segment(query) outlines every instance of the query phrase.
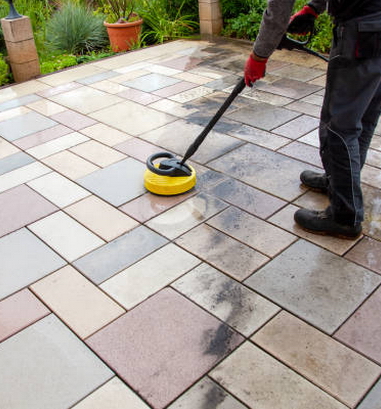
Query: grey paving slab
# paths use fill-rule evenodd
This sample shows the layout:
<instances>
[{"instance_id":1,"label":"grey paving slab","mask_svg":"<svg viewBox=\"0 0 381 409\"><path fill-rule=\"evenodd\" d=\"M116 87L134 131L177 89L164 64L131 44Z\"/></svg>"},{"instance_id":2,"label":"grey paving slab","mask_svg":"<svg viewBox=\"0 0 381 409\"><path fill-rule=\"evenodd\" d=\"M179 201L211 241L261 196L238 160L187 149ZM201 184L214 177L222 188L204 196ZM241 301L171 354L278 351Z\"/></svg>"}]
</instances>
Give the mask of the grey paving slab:
<instances>
[{"instance_id":1,"label":"grey paving slab","mask_svg":"<svg viewBox=\"0 0 381 409\"><path fill-rule=\"evenodd\" d=\"M1 103L0 106L0 111L6 111L6 110L25 105L36 101L41 99L41 97L35 94L31 94L19 98L13 99L9 101Z\"/></svg>"},{"instance_id":2,"label":"grey paving slab","mask_svg":"<svg viewBox=\"0 0 381 409\"><path fill-rule=\"evenodd\" d=\"M84 85L88 85L101 81L118 76L121 74L114 71L105 71L105 72L87 77L80 79L79 79L75 82L77 82Z\"/></svg>"},{"instance_id":3,"label":"grey paving slab","mask_svg":"<svg viewBox=\"0 0 381 409\"><path fill-rule=\"evenodd\" d=\"M38 113L34 112L29 112L29 113L11 118L4 121L0 122L0 135L9 141L13 141L20 138L46 129L56 125L58 123Z\"/></svg>"},{"instance_id":4,"label":"grey paving slab","mask_svg":"<svg viewBox=\"0 0 381 409\"><path fill-rule=\"evenodd\" d=\"M223 321L247 337L273 317L276 313L280 311L279 307L222 273L206 264L202 264L173 283L173 287Z\"/></svg>"},{"instance_id":5,"label":"grey paving slab","mask_svg":"<svg viewBox=\"0 0 381 409\"><path fill-rule=\"evenodd\" d=\"M283 78L279 80L271 83L267 83L263 81L257 84L257 88L264 91L269 92L291 98L295 99L299 99L316 92L320 90L322 87L306 83L302 81L293 80L293 79Z\"/></svg>"},{"instance_id":6,"label":"grey paving slab","mask_svg":"<svg viewBox=\"0 0 381 409\"><path fill-rule=\"evenodd\" d=\"M210 193L252 214L265 219L281 208L286 205L286 202L271 195L265 193L261 191L234 179L229 179L218 184L209 190Z\"/></svg>"},{"instance_id":7,"label":"grey paving slab","mask_svg":"<svg viewBox=\"0 0 381 409\"><path fill-rule=\"evenodd\" d=\"M0 384L0 400L2 408L13 409L66 409L100 386L113 376L112 371L95 355L65 326L54 315L50 315L0 344L0 366L2 370L2 380Z\"/></svg>"},{"instance_id":8,"label":"grey paving slab","mask_svg":"<svg viewBox=\"0 0 381 409\"><path fill-rule=\"evenodd\" d=\"M247 183L252 186L286 200L293 200L302 194L306 188L300 185L300 174L303 170L308 169L319 171L319 168L313 166L285 156L251 144L246 144L209 163L210 167L226 174L232 177Z\"/></svg>"},{"instance_id":9,"label":"grey paving slab","mask_svg":"<svg viewBox=\"0 0 381 409\"><path fill-rule=\"evenodd\" d=\"M341 258L315 245L300 239L277 257L245 281L249 287L270 299L284 308L331 335L359 306L374 290L380 284L381 279L379 275Z\"/></svg>"},{"instance_id":10,"label":"grey paving slab","mask_svg":"<svg viewBox=\"0 0 381 409\"><path fill-rule=\"evenodd\" d=\"M193 409L197 408L202 409L244 409L248 408L245 406L227 392L216 383L208 377L203 378L172 404L167 409Z\"/></svg>"},{"instance_id":11,"label":"grey paving slab","mask_svg":"<svg viewBox=\"0 0 381 409\"><path fill-rule=\"evenodd\" d=\"M268 131L278 127L299 116L299 113L280 107L274 107L273 105L257 102L256 103L246 108L242 108L237 110L232 113L226 115L227 117L239 122L259 128Z\"/></svg>"},{"instance_id":12,"label":"grey paving slab","mask_svg":"<svg viewBox=\"0 0 381 409\"><path fill-rule=\"evenodd\" d=\"M0 272L0 299L1 299L26 286L65 265L67 263L27 229L23 228L0 239L0 257L1 263Z\"/></svg>"},{"instance_id":13,"label":"grey paving slab","mask_svg":"<svg viewBox=\"0 0 381 409\"><path fill-rule=\"evenodd\" d=\"M376 384L371 390L366 397L362 402L357 408L358 409L379 409L381 406L381 380L379 380Z\"/></svg>"},{"instance_id":14,"label":"grey paving slab","mask_svg":"<svg viewBox=\"0 0 381 409\"><path fill-rule=\"evenodd\" d=\"M131 231L86 255L73 263L75 267L97 284L109 278L116 273L127 267L160 247L167 243L166 239L150 230L143 225Z\"/></svg>"},{"instance_id":15,"label":"grey paving slab","mask_svg":"<svg viewBox=\"0 0 381 409\"><path fill-rule=\"evenodd\" d=\"M148 75L142 76L126 82L122 83L124 86L135 88L145 92L152 92L162 88L170 86L175 84L181 81L181 80L160 74L153 73Z\"/></svg>"},{"instance_id":16,"label":"grey paving slab","mask_svg":"<svg viewBox=\"0 0 381 409\"><path fill-rule=\"evenodd\" d=\"M24 166L35 161L33 160L35 159L23 152L18 152L14 154L6 157L2 159L0 159L0 175L1 175Z\"/></svg>"},{"instance_id":17,"label":"grey paving slab","mask_svg":"<svg viewBox=\"0 0 381 409\"><path fill-rule=\"evenodd\" d=\"M146 192L144 187L143 176L146 166L142 163L132 158L128 158L124 160L111 165L105 168L96 171L77 180L79 184L113 205L119 206L136 197Z\"/></svg>"}]
</instances>

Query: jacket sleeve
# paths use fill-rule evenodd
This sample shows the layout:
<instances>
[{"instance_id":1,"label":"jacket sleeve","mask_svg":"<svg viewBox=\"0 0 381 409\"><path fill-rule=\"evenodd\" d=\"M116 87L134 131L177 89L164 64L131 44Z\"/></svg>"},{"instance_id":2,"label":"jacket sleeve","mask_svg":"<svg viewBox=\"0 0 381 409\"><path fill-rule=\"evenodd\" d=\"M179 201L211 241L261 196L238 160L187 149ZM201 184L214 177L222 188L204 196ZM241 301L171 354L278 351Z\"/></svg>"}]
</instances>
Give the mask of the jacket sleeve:
<instances>
[{"instance_id":1,"label":"jacket sleeve","mask_svg":"<svg viewBox=\"0 0 381 409\"><path fill-rule=\"evenodd\" d=\"M279 44L282 37L287 29L295 0L268 0L268 4L263 16L259 32L254 44L254 53L261 57L268 58Z\"/></svg>"}]
</instances>

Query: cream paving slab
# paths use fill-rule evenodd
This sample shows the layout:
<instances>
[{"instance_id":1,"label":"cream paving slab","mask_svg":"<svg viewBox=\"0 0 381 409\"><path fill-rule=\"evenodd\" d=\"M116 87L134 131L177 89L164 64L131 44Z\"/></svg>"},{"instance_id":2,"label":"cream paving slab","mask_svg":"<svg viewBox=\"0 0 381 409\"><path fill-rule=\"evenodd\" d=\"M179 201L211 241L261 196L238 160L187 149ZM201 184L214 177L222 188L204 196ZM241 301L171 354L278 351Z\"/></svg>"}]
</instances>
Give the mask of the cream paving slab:
<instances>
[{"instance_id":1,"label":"cream paving slab","mask_svg":"<svg viewBox=\"0 0 381 409\"><path fill-rule=\"evenodd\" d=\"M173 239L218 213L228 206L226 204L218 199L204 193L201 193L196 196L190 198L147 222L146 225L169 239Z\"/></svg>"},{"instance_id":2,"label":"cream paving slab","mask_svg":"<svg viewBox=\"0 0 381 409\"><path fill-rule=\"evenodd\" d=\"M144 67L144 69L152 73L160 74L168 76L172 76L177 79L176 74L182 73L183 71L181 70L163 66L158 64L149 64Z\"/></svg>"},{"instance_id":3,"label":"cream paving slab","mask_svg":"<svg viewBox=\"0 0 381 409\"><path fill-rule=\"evenodd\" d=\"M381 283L381 276L342 258L322 248L303 240L299 240L278 256L248 278L245 282L247 286L281 306L285 309L325 332L331 335L350 316Z\"/></svg>"},{"instance_id":4,"label":"cream paving slab","mask_svg":"<svg viewBox=\"0 0 381 409\"><path fill-rule=\"evenodd\" d=\"M319 148L320 144L319 139L319 134L318 130L315 130L305 135L298 139L298 141Z\"/></svg>"},{"instance_id":5,"label":"cream paving slab","mask_svg":"<svg viewBox=\"0 0 381 409\"><path fill-rule=\"evenodd\" d=\"M213 370L210 372L210 376L226 390L244 402L251 409L273 409L277 408L288 409L304 409L308 408L331 409L345 409L345 406L299 375L248 341L235 351Z\"/></svg>"},{"instance_id":6,"label":"cream paving slab","mask_svg":"<svg viewBox=\"0 0 381 409\"><path fill-rule=\"evenodd\" d=\"M321 108L315 104L311 104L300 100L287 105L287 109L294 111L311 116L313 116L317 118L320 118Z\"/></svg>"},{"instance_id":7,"label":"cream paving slab","mask_svg":"<svg viewBox=\"0 0 381 409\"><path fill-rule=\"evenodd\" d=\"M30 409L67 409L113 377L112 371L94 354L61 322L51 314L13 337L0 344L0 365L2 369L2 381L0 385L0 400L5 408Z\"/></svg>"},{"instance_id":8,"label":"cream paving slab","mask_svg":"<svg viewBox=\"0 0 381 409\"><path fill-rule=\"evenodd\" d=\"M65 150L42 159L42 162L56 171L68 178L74 180L84 176L95 171L99 169L99 167L67 150Z\"/></svg>"},{"instance_id":9,"label":"cream paving slab","mask_svg":"<svg viewBox=\"0 0 381 409\"><path fill-rule=\"evenodd\" d=\"M222 273L207 264L202 264L180 278L171 285L177 290L245 336L248 337L280 311L279 307Z\"/></svg>"},{"instance_id":10,"label":"cream paving slab","mask_svg":"<svg viewBox=\"0 0 381 409\"><path fill-rule=\"evenodd\" d=\"M81 129L80 132L88 137L96 140L99 142L109 146L114 146L127 140L133 137L132 136L118 130L114 128L101 123Z\"/></svg>"},{"instance_id":11,"label":"cream paving slab","mask_svg":"<svg viewBox=\"0 0 381 409\"><path fill-rule=\"evenodd\" d=\"M207 77L200 75L193 74L190 72L181 72L174 75L174 77L185 81L192 82L199 85L203 85L213 80L209 77Z\"/></svg>"},{"instance_id":12,"label":"cream paving slab","mask_svg":"<svg viewBox=\"0 0 381 409\"><path fill-rule=\"evenodd\" d=\"M88 114L91 112L97 111L123 101L123 99L115 95L111 95L107 93L88 86L83 86L83 87L50 97L51 100L56 103L62 105L75 111L77 111L83 114Z\"/></svg>"},{"instance_id":13,"label":"cream paving slab","mask_svg":"<svg viewBox=\"0 0 381 409\"><path fill-rule=\"evenodd\" d=\"M25 152L38 159L42 159L48 156L59 152L69 148L86 141L90 139L83 135L78 132L73 132L68 134L47 142L29 149Z\"/></svg>"},{"instance_id":14,"label":"cream paving slab","mask_svg":"<svg viewBox=\"0 0 381 409\"><path fill-rule=\"evenodd\" d=\"M190 409L201 408L205 409L209 408L218 409L244 409L248 408L245 406L229 394L222 388L208 377L204 377L186 392L172 404L167 409Z\"/></svg>"},{"instance_id":15,"label":"cream paving slab","mask_svg":"<svg viewBox=\"0 0 381 409\"><path fill-rule=\"evenodd\" d=\"M0 257L1 263L0 286L0 299L6 297L63 266L67 263L51 249L28 230L25 227L17 231L0 238Z\"/></svg>"},{"instance_id":16,"label":"cream paving slab","mask_svg":"<svg viewBox=\"0 0 381 409\"><path fill-rule=\"evenodd\" d=\"M49 75L44 76L38 79L41 83L49 85L55 87L62 85L66 83L73 82L79 79L94 75L100 74L104 72L103 69L93 64L84 64L84 65L70 69L64 70L60 72Z\"/></svg>"},{"instance_id":17,"label":"cream paving slab","mask_svg":"<svg viewBox=\"0 0 381 409\"><path fill-rule=\"evenodd\" d=\"M48 173L52 171L48 167L42 164L37 162L32 163L7 173L0 176L0 193L4 191L30 181Z\"/></svg>"},{"instance_id":18,"label":"cream paving slab","mask_svg":"<svg viewBox=\"0 0 381 409\"><path fill-rule=\"evenodd\" d=\"M67 91L81 87L83 86L77 82L68 82L54 87L49 87L45 90L40 91L36 94L45 98L49 98L51 96L56 95L63 92L67 92Z\"/></svg>"},{"instance_id":19,"label":"cream paving slab","mask_svg":"<svg viewBox=\"0 0 381 409\"><path fill-rule=\"evenodd\" d=\"M57 212L45 218L28 226L30 230L47 243L62 256L70 262L103 245L105 242L91 232L66 214L62 212Z\"/></svg>"},{"instance_id":20,"label":"cream paving slab","mask_svg":"<svg viewBox=\"0 0 381 409\"><path fill-rule=\"evenodd\" d=\"M26 150L35 146L42 144L51 140L72 132L72 130L64 125L58 124L58 125L36 133L27 136L13 141L15 145L24 150Z\"/></svg>"},{"instance_id":21,"label":"cream paving slab","mask_svg":"<svg viewBox=\"0 0 381 409\"><path fill-rule=\"evenodd\" d=\"M131 135L136 136L157 128L175 120L175 117L168 114L162 113L131 101L125 101L100 110L89 115L92 118L122 131L126 132Z\"/></svg>"},{"instance_id":22,"label":"cream paving slab","mask_svg":"<svg viewBox=\"0 0 381 409\"><path fill-rule=\"evenodd\" d=\"M143 402L129 387L118 378L114 377L109 381L76 405L71 408L74 409L95 409L99 408L116 409L150 409L150 407Z\"/></svg>"},{"instance_id":23,"label":"cream paving slab","mask_svg":"<svg viewBox=\"0 0 381 409\"><path fill-rule=\"evenodd\" d=\"M82 339L86 338L124 313L126 311L117 304L97 287L76 270L72 267L68 265L37 282L30 287L33 292L75 333Z\"/></svg>"},{"instance_id":24,"label":"cream paving slab","mask_svg":"<svg viewBox=\"0 0 381 409\"><path fill-rule=\"evenodd\" d=\"M183 104L167 99L161 99L161 100L154 102L149 105L149 107L153 108L159 111L165 112L169 114L174 115L181 118L185 116L187 116L193 113L197 112L197 109L188 108L187 106L183 106Z\"/></svg>"},{"instance_id":25,"label":"cream paving slab","mask_svg":"<svg viewBox=\"0 0 381 409\"><path fill-rule=\"evenodd\" d=\"M269 257L273 257L282 251L295 241L297 237L281 229L246 212L234 207L230 207L206 222L207 224L233 237Z\"/></svg>"},{"instance_id":26,"label":"cream paving slab","mask_svg":"<svg viewBox=\"0 0 381 409\"><path fill-rule=\"evenodd\" d=\"M16 153L20 151L19 149L4 139L0 137L0 159L11 155Z\"/></svg>"},{"instance_id":27,"label":"cream paving slab","mask_svg":"<svg viewBox=\"0 0 381 409\"><path fill-rule=\"evenodd\" d=\"M368 184L373 187L378 188L381 186L381 169L376 168L368 165L364 165L361 175L362 177L362 182Z\"/></svg>"},{"instance_id":28,"label":"cream paving slab","mask_svg":"<svg viewBox=\"0 0 381 409\"><path fill-rule=\"evenodd\" d=\"M52 172L27 183L29 186L56 205L62 208L91 195L91 193L68 179L55 172Z\"/></svg>"},{"instance_id":29,"label":"cream paving slab","mask_svg":"<svg viewBox=\"0 0 381 409\"><path fill-rule=\"evenodd\" d=\"M110 241L124 233L138 226L139 223L124 213L116 209L112 206L93 195L65 208L65 212L106 241Z\"/></svg>"},{"instance_id":30,"label":"cream paving slab","mask_svg":"<svg viewBox=\"0 0 381 409\"><path fill-rule=\"evenodd\" d=\"M90 140L90 141L84 143L76 146L70 149L70 151L91 162L101 167L105 167L111 164L126 158L127 156L118 151L102 144L97 141Z\"/></svg>"},{"instance_id":31,"label":"cream paving slab","mask_svg":"<svg viewBox=\"0 0 381 409\"><path fill-rule=\"evenodd\" d=\"M381 167L381 152L371 149L369 149L367 154L366 163L371 166L378 167L378 168Z\"/></svg>"},{"instance_id":32,"label":"cream paving slab","mask_svg":"<svg viewBox=\"0 0 381 409\"><path fill-rule=\"evenodd\" d=\"M49 86L40 82L39 80L33 80L27 81L22 83L13 85L10 87L3 87L0 91L0 103L7 101L37 92L43 91L44 90L49 89Z\"/></svg>"},{"instance_id":33,"label":"cream paving slab","mask_svg":"<svg viewBox=\"0 0 381 409\"><path fill-rule=\"evenodd\" d=\"M149 255L132 266L124 270L101 284L100 287L108 294L126 308L130 309L160 290L200 263L200 260L173 244L169 244Z\"/></svg>"},{"instance_id":34,"label":"cream paving slab","mask_svg":"<svg viewBox=\"0 0 381 409\"><path fill-rule=\"evenodd\" d=\"M127 67L125 67L118 69L114 70L120 73L120 75L112 78L109 80L117 84L123 84L127 81L143 76L148 74L149 72L143 69L137 69L131 66Z\"/></svg>"},{"instance_id":35,"label":"cream paving slab","mask_svg":"<svg viewBox=\"0 0 381 409\"><path fill-rule=\"evenodd\" d=\"M31 293L27 288L16 293L0 302L0 342L11 336L49 314L50 314L50 310Z\"/></svg>"},{"instance_id":36,"label":"cream paving slab","mask_svg":"<svg viewBox=\"0 0 381 409\"><path fill-rule=\"evenodd\" d=\"M205 96L214 92L214 90L210 88L203 86L198 86L200 87L193 88L189 90L187 90L178 94L167 97L172 100L180 103L184 103L189 102L195 99Z\"/></svg>"},{"instance_id":37,"label":"cream paving slab","mask_svg":"<svg viewBox=\"0 0 381 409\"><path fill-rule=\"evenodd\" d=\"M176 240L176 244L184 248L235 279L239 281L243 280L268 261L269 258L240 242L205 224L196 227L183 235Z\"/></svg>"},{"instance_id":38,"label":"cream paving slab","mask_svg":"<svg viewBox=\"0 0 381 409\"><path fill-rule=\"evenodd\" d=\"M290 232L291 233L318 245L330 251L339 255L343 255L354 246L354 245L360 238L356 240L349 240L326 236L319 235L307 232L297 225L297 224L294 220L294 213L300 208L293 205L289 205L277 213L268 220L270 222ZM307 208L311 208L317 210L323 210L326 206L321 208L319 204L315 206L306 206ZM327 199L324 196L324 201Z\"/></svg>"},{"instance_id":39,"label":"cream paving slab","mask_svg":"<svg viewBox=\"0 0 381 409\"><path fill-rule=\"evenodd\" d=\"M109 94L117 94L126 90L128 88L118 83L114 82L110 80L104 80L102 81L96 82L90 85L91 87Z\"/></svg>"},{"instance_id":40,"label":"cream paving slab","mask_svg":"<svg viewBox=\"0 0 381 409\"><path fill-rule=\"evenodd\" d=\"M43 115L48 116L50 116L63 111L67 109L62 106L51 101L45 99L41 99L43 100L36 101L27 105L27 107L33 110L38 112Z\"/></svg>"},{"instance_id":41,"label":"cream paving slab","mask_svg":"<svg viewBox=\"0 0 381 409\"><path fill-rule=\"evenodd\" d=\"M343 403L352 408L356 406L363 396L378 378L381 373L381 367L314 328L283 310L282 312L252 337L253 341L266 351Z\"/></svg>"}]
</instances>

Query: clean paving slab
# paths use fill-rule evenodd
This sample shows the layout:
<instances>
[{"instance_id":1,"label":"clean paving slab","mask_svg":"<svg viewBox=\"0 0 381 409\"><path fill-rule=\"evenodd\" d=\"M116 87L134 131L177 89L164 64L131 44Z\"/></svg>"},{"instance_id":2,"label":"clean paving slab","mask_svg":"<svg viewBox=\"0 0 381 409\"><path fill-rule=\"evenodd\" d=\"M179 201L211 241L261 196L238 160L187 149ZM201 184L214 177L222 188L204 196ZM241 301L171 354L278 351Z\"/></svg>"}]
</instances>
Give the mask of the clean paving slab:
<instances>
[{"instance_id":1,"label":"clean paving slab","mask_svg":"<svg viewBox=\"0 0 381 409\"><path fill-rule=\"evenodd\" d=\"M35 159L23 152L18 152L1 159L0 160L0 175L4 174L11 171L22 167L34 162Z\"/></svg>"},{"instance_id":2,"label":"clean paving slab","mask_svg":"<svg viewBox=\"0 0 381 409\"><path fill-rule=\"evenodd\" d=\"M63 324L54 315L50 315L0 344L0 365L2 369L2 380L0 384L0 401L5 408L30 409L67 409L103 384L113 376L112 371L95 355Z\"/></svg>"},{"instance_id":3,"label":"clean paving slab","mask_svg":"<svg viewBox=\"0 0 381 409\"><path fill-rule=\"evenodd\" d=\"M64 266L66 263L62 258L27 229L24 228L0 238L0 257L1 263L0 286L0 299L1 299L23 288L56 270Z\"/></svg>"}]
</instances>

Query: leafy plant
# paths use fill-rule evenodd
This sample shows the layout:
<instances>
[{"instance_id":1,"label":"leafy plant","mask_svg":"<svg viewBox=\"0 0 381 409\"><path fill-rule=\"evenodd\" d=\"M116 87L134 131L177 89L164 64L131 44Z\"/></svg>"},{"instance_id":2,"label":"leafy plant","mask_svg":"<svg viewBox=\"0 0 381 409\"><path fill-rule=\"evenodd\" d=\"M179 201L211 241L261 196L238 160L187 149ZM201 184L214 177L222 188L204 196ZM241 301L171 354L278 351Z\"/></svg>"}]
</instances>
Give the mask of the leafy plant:
<instances>
[{"instance_id":1,"label":"leafy plant","mask_svg":"<svg viewBox=\"0 0 381 409\"><path fill-rule=\"evenodd\" d=\"M107 15L106 20L109 23L121 23L135 20L139 18L137 14L134 12L135 6L135 0L102 0L102 6L105 13Z\"/></svg>"},{"instance_id":2,"label":"leafy plant","mask_svg":"<svg viewBox=\"0 0 381 409\"><path fill-rule=\"evenodd\" d=\"M11 76L9 67L7 63L4 59L2 54L0 54L0 86L9 83L11 80Z\"/></svg>"},{"instance_id":3,"label":"leafy plant","mask_svg":"<svg viewBox=\"0 0 381 409\"><path fill-rule=\"evenodd\" d=\"M51 19L47 24L46 31L46 36L49 47L53 50L70 54L82 54L101 49L108 45L108 39L105 27L103 26L104 16L100 15L95 15L86 7L80 4L76 4L71 1L67 1L62 7L54 13Z\"/></svg>"},{"instance_id":4,"label":"leafy plant","mask_svg":"<svg viewBox=\"0 0 381 409\"><path fill-rule=\"evenodd\" d=\"M77 59L75 55L67 54L58 55L54 54L50 54L44 62L40 60L40 64L41 74L45 74L57 71L67 67L74 66L78 64Z\"/></svg>"},{"instance_id":5,"label":"leafy plant","mask_svg":"<svg viewBox=\"0 0 381 409\"><path fill-rule=\"evenodd\" d=\"M144 0L138 13L142 16L144 23L144 33L142 37L142 40L150 44L155 43L162 43L165 41L188 37L198 30L199 24L190 15L182 15L182 8L185 3L185 0L183 0L174 17L170 18L170 9L168 9L168 4L166 0Z\"/></svg>"}]
</instances>

